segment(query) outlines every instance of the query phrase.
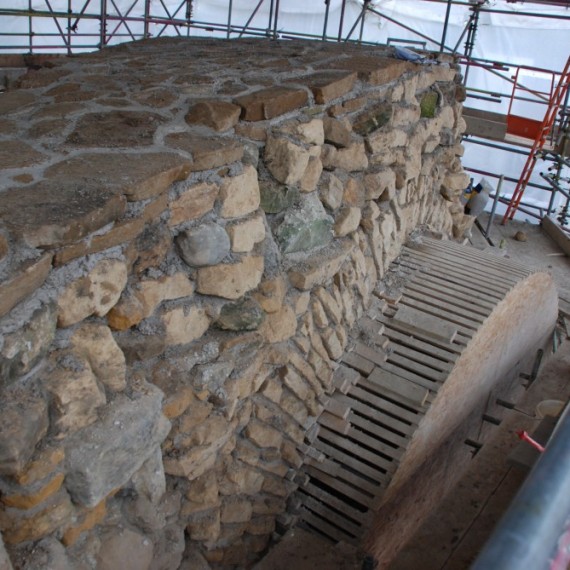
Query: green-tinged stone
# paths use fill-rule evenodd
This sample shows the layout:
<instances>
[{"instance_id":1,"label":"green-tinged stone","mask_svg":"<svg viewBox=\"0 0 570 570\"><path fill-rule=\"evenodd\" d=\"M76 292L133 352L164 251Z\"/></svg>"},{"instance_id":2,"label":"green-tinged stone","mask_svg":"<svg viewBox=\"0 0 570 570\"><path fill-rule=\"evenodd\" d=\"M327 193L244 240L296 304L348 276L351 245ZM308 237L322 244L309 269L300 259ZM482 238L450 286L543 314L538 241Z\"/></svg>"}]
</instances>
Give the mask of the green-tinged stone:
<instances>
[{"instance_id":1,"label":"green-tinged stone","mask_svg":"<svg viewBox=\"0 0 570 570\"><path fill-rule=\"evenodd\" d=\"M391 104L385 103L380 103L360 114L353 125L353 131L360 135L365 136L375 131L389 123L392 117L393 109Z\"/></svg>"},{"instance_id":2,"label":"green-tinged stone","mask_svg":"<svg viewBox=\"0 0 570 570\"><path fill-rule=\"evenodd\" d=\"M434 118L439 98L438 92L434 91L427 91L422 97L420 103L421 114L420 115L421 118Z\"/></svg>"},{"instance_id":3,"label":"green-tinged stone","mask_svg":"<svg viewBox=\"0 0 570 570\"><path fill-rule=\"evenodd\" d=\"M264 319L264 313L260 305L253 299L244 299L234 303L229 303L223 306L221 310L220 315L216 323L218 327L224 330L243 331L255 330L260 326Z\"/></svg>"},{"instance_id":4,"label":"green-tinged stone","mask_svg":"<svg viewBox=\"0 0 570 570\"><path fill-rule=\"evenodd\" d=\"M300 207L286 214L283 221L275 233L278 242L283 253L291 253L310 250L325 245L331 241L333 236L332 228L334 223L332 218L328 216L322 204L316 195L311 194L303 197Z\"/></svg>"},{"instance_id":5,"label":"green-tinged stone","mask_svg":"<svg viewBox=\"0 0 570 570\"><path fill-rule=\"evenodd\" d=\"M277 237L283 253L291 253L303 251L308 251L317 247L325 245L332 240L332 222L327 219L305 222L297 221L297 223L282 224L279 228Z\"/></svg>"},{"instance_id":6,"label":"green-tinged stone","mask_svg":"<svg viewBox=\"0 0 570 570\"><path fill-rule=\"evenodd\" d=\"M268 181L260 182L260 199L261 207L267 214L273 214L281 212L291 207L299 200L300 194L299 189L292 187L284 186Z\"/></svg>"}]
</instances>

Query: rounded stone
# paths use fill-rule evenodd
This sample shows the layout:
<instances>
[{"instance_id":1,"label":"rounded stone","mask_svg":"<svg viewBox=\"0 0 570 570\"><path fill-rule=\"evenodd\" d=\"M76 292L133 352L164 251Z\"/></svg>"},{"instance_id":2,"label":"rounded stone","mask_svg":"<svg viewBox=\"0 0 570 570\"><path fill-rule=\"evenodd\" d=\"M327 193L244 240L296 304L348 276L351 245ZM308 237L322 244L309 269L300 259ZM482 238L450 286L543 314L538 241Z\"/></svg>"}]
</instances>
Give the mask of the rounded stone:
<instances>
[{"instance_id":1,"label":"rounded stone","mask_svg":"<svg viewBox=\"0 0 570 570\"><path fill-rule=\"evenodd\" d=\"M230 239L225 229L214 223L208 223L180 233L176 239L176 243L181 257L189 266L201 267L219 264L230 252Z\"/></svg>"},{"instance_id":2,"label":"rounded stone","mask_svg":"<svg viewBox=\"0 0 570 570\"><path fill-rule=\"evenodd\" d=\"M253 299L244 299L235 303L229 303L223 306L216 324L220 328L224 330L240 331L249 330L256 330L260 325L264 318L264 313L258 302Z\"/></svg>"}]
</instances>

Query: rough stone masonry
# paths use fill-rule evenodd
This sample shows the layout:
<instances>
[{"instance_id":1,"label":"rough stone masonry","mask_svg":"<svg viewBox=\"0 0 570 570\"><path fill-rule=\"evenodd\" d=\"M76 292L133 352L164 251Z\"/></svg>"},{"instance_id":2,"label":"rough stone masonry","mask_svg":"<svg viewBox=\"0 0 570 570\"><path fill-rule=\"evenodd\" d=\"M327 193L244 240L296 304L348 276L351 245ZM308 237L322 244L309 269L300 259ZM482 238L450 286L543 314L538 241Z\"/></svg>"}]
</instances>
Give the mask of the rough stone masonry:
<instances>
[{"instance_id":1,"label":"rough stone masonry","mask_svg":"<svg viewBox=\"0 0 570 570\"><path fill-rule=\"evenodd\" d=\"M457 66L447 56L424 66L392 59L389 49L313 42L250 40L221 41L166 38L123 45L92 54L52 60L24 74L0 99L0 568L167 570L247 567L264 552L274 531L276 516L285 511L297 468L302 464L303 438L322 410L351 327L366 310L376 286L411 231L421 225L459 238L470 225L457 198L469 181L460 164L463 92Z\"/></svg>"}]
</instances>

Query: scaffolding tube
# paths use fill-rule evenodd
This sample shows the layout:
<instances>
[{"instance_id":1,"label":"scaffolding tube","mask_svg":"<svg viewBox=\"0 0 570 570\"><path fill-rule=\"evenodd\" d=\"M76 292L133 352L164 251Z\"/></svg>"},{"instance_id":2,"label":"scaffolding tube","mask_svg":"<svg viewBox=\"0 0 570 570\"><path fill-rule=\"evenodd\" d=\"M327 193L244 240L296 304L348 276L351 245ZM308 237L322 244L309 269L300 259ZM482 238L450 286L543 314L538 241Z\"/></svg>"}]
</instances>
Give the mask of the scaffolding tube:
<instances>
[{"instance_id":1,"label":"scaffolding tube","mask_svg":"<svg viewBox=\"0 0 570 570\"><path fill-rule=\"evenodd\" d=\"M570 486L570 416L567 408L544 452L540 457L501 521L470 570L519 570L523 568L542 570L566 567L553 565L563 545L560 540L568 531L568 524L570 516L570 494L567 490Z\"/></svg>"}]
</instances>

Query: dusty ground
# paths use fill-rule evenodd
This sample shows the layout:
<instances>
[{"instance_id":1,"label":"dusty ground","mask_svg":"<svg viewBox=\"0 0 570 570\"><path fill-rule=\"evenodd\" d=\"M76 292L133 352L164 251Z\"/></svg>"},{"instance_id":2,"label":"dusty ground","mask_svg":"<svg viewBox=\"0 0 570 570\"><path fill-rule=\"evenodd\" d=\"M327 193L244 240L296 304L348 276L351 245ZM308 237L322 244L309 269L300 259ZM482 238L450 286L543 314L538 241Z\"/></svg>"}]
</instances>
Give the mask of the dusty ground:
<instances>
[{"instance_id":1,"label":"dusty ground","mask_svg":"<svg viewBox=\"0 0 570 570\"><path fill-rule=\"evenodd\" d=\"M570 341L566 340L543 364L538 378L524 394L517 407L529 415L513 410L507 412L501 426L497 427L494 436L473 459L470 469L433 515L428 519L392 564L389 570L467 570L526 477L527 472L508 463L506 459L511 451L519 443L514 430L525 429L531 433L541 421L534 417L537 404L546 399L568 400L570 396ZM494 254L507 257L531 267L550 270L559 288L561 298L570 301L570 258L561 255L558 248L538 226L523 222L512 222L506 226L493 225L489 234L494 244L502 244L501 248L491 248L478 232L474 232L472 244L480 249L490 248ZM254 570L355 570L373 568L360 552L341 546L337 547L299 529L292 531ZM524 242L513 240L516 231L524 231L528 240ZM481 221L484 228L487 220L484 214Z\"/></svg>"}]
</instances>

